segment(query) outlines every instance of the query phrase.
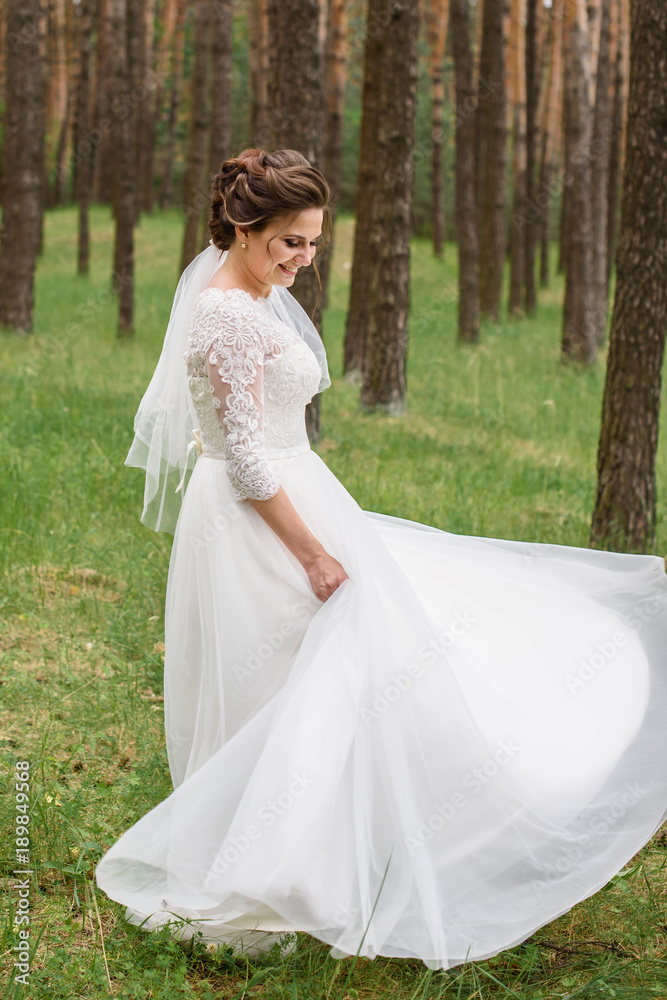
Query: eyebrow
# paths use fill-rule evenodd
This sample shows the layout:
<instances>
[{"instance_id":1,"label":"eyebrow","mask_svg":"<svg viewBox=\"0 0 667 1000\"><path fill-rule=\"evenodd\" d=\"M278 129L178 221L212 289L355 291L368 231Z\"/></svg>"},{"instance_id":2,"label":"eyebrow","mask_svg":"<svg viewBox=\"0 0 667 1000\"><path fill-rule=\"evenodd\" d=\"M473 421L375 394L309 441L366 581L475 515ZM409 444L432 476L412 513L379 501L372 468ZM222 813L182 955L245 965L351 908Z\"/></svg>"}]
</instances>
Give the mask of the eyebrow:
<instances>
[{"instance_id":1,"label":"eyebrow","mask_svg":"<svg viewBox=\"0 0 667 1000\"><path fill-rule=\"evenodd\" d=\"M295 238L300 240L304 240L307 238L306 237L296 234L285 234L284 238ZM319 239L322 235L322 231L316 238L314 239Z\"/></svg>"}]
</instances>

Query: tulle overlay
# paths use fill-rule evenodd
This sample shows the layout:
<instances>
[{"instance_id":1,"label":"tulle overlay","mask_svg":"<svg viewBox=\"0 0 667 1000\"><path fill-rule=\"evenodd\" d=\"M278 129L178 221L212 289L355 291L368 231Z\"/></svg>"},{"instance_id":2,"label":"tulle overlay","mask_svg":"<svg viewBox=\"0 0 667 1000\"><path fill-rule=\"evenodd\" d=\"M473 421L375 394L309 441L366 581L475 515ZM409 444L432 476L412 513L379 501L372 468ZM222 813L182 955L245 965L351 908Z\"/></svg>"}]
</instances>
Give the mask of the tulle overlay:
<instances>
[{"instance_id":1,"label":"tulle overlay","mask_svg":"<svg viewBox=\"0 0 667 1000\"><path fill-rule=\"evenodd\" d=\"M165 720L173 793L126 832L99 863L95 877L106 894L128 906L128 919L191 919L213 940L231 927L308 932L331 946L333 955L418 957L432 968L446 968L511 947L604 885L641 848L667 817L667 583L662 558L468 536L362 510L314 451L305 447L274 453L271 466L308 527L343 565L350 577L324 605L315 598L303 568L248 502L235 501L223 459L205 454L198 459L181 508L169 573L166 607Z\"/></svg>"}]
</instances>

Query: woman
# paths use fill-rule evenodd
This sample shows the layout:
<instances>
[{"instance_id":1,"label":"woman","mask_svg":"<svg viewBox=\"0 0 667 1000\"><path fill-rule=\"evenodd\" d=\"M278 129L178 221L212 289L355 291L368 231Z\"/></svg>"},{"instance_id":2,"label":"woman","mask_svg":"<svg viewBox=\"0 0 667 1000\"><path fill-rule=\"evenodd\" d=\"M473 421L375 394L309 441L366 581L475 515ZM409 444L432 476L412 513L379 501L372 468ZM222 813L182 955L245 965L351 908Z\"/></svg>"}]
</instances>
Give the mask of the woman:
<instances>
[{"instance_id":1,"label":"woman","mask_svg":"<svg viewBox=\"0 0 667 1000\"><path fill-rule=\"evenodd\" d=\"M329 216L326 180L298 152L248 150L224 163L215 183L210 222L212 242L181 277L160 362L135 420L135 439L127 462L147 468L144 521L157 529L172 529L193 448L200 451L178 515L166 595L165 716L173 793L122 836L97 865L97 881L105 893L128 906L127 918L151 928L168 919L188 922L180 932L260 949L285 931L304 930L332 946L332 955L419 957L432 968L447 968L509 948L601 887L642 847L665 820L667 801L667 578L660 558L456 535L417 523L363 511L309 446L303 417L307 402L329 383L323 349L315 330L288 290L300 268L310 266Z\"/></svg>"}]
</instances>

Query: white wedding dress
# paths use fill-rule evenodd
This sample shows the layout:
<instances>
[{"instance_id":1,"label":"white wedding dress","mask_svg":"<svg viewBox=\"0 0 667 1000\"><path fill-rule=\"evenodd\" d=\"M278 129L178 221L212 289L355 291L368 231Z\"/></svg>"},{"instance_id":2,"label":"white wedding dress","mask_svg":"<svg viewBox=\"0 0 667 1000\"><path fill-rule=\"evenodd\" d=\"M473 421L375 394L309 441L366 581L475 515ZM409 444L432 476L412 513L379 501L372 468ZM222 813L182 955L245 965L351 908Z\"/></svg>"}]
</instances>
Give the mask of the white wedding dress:
<instances>
[{"instance_id":1,"label":"white wedding dress","mask_svg":"<svg viewBox=\"0 0 667 1000\"><path fill-rule=\"evenodd\" d=\"M306 931L342 955L417 957L432 968L446 968L507 949L603 886L644 845L667 818L667 581L662 558L460 535L361 509L308 444L303 410L319 385L320 367L309 347L274 315L271 300L209 287L196 299L185 360L202 443L176 528L166 594L165 724L173 793L128 830L98 863L96 881L109 896L127 906L126 918L149 928L181 917L211 940L233 941L235 927L265 932ZM268 499L281 485L312 532L350 576L324 604L315 598L304 569L245 498Z\"/></svg>"}]
</instances>

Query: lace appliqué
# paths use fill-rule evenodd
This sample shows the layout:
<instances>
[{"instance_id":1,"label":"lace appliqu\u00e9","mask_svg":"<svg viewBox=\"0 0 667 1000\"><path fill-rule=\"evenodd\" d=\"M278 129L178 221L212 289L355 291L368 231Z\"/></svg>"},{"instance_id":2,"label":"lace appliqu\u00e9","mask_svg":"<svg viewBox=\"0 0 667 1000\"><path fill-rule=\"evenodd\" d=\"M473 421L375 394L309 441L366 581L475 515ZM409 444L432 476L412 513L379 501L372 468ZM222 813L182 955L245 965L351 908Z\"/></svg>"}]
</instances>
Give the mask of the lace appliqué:
<instances>
[{"instance_id":1,"label":"lace appliqu\u00e9","mask_svg":"<svg viewBox=\"0 0 667 1000\"><path fill-rule=\"evenodd\" d=\"M185 358L191 395L198 415L204 452L222 451L226 457L229 477L235 499L267 499L279 492L279 481L271 471L266 456L267 446L277 449L308 445L305 423L305 406L319 386L320 368L314 355L295 333L279 321L267 299L255 299L242 289L206 289L195 303Z\"/></svg>"}]
</instances>

